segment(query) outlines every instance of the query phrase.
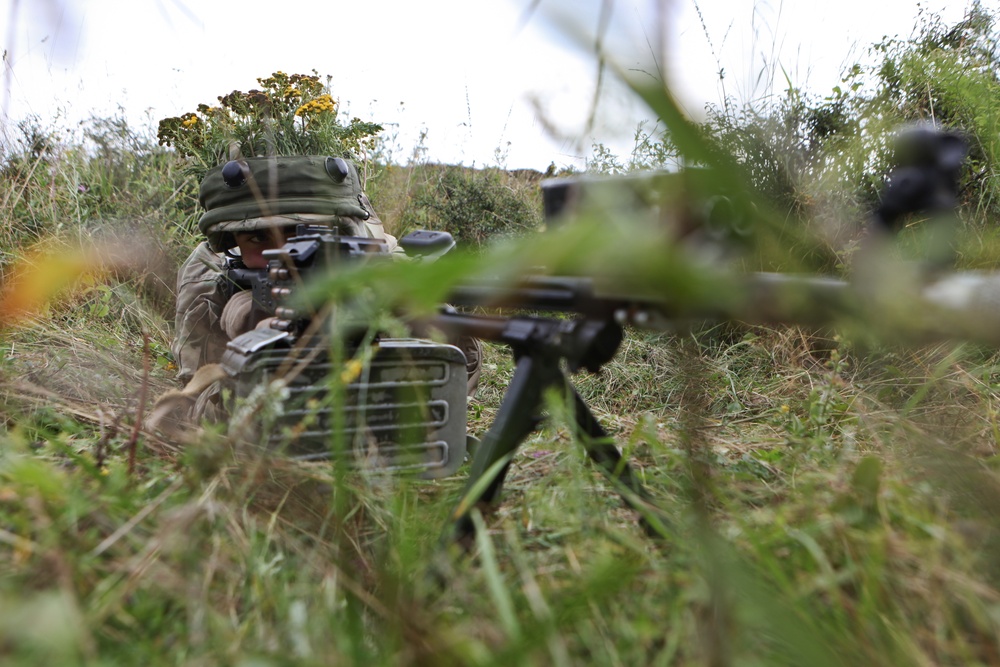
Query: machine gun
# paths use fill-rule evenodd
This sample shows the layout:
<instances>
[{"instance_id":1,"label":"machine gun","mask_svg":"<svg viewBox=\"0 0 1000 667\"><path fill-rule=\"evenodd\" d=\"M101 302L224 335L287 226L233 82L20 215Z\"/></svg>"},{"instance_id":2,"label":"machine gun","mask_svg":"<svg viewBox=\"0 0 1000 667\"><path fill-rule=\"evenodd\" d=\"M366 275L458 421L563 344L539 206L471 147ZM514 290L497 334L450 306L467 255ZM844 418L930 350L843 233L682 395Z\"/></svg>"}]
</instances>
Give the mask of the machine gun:
<instances>
[{"instance_id":1,"label":"machine gun","mask_svg":"<svg viewBox=\"0 0 1000 667\"><path fill-rule=\"evenodd\" d=\"M554 391L568 404L576 441L615 483L627 505L639 511L645 526L651 528L649 498L618 449L569 380L569 374L582 370L597 372L616 355L626 324L658 329L678 320L827 326L851 320L892 334L897 340L916 342L956 338L1000 346L1000 316L995 304L1000 298L1000 275L968 272L942 276L922 276L904 293L879 291L879 285L860 285L836 278L765 273L731 274L725 282L725 297L678 309L667 294L639 298L599 291L591 278L530 277L512 285L486 284L461 286L448 297L455 304L560 312L569 318L510 315L494 317L442 313L435 322L445 331L466 332L510 347L516 368L496 417L476 453L464 495L453 512L452 540L468 545L473 535L472 508L496 505L515 451L542 422L545 392ZM967 147L959 134L924 128L902 134L897 151L900 163L890 176L881 201L871 220L872 234L897 230L906 215L919 212L939 214L953 209L959 192L958 178ZM588 190L615 187L609 180L559 179L542 183L546 216L551 224L563 224L569 210L586 200ZM723 196L710 200L705 221L718 223L717 211L731 209ZM742 221L729 219L728 231L741 237L747 230ZM708 238L717 240L726 227L717 225ZM670 176L654 175L645 185Z\"/></svg>"},{"instance_id":2,"label":"machine gun","mask_svg":"<svg viewBox=\"0 0 1000 667\"><path fill-rule=\"evenodd\" d=\"M251 270L234 260L226 273L234 290L251 290L256 319L266 323L229 341L221 363L233 382L235 397L250 406L248 418L254 423L246 440L258 440L261 432L267 433L264 445L303 460L326 459L341 448L381 469L415 471L428 478L453 474L466 455L466 360L459 348L422 339L389 337L369 330L367 323L351 325L332 321L331 313L301 308L293 296L301 285L346 263L386 260L391 256L385 241L339 235L328 227L301 225L281 248L263 251L269 265L263 270ZM425 257L441 251L451 243L450 236L423 233L408 240L409 250ZM336 391L329 377L345 368L356 370L343 378L343 391ZM280 390L259 396L276 382ZM337 336L328 335L335 324ZM358 364L345 363L354 356Z\"/></svg>"},{"instance_id":3,"label":"machine gun","mask_svg":"<svg viewBox=\"0 0 1000 667\"><path fill-rule=\"evenodd\" d=\"M1000 289L1000 276L967 273L923 279L905 294L892 293L895 308L884 308L877 289L830 277L735 272L725 277L717 299L679 305L668 294L635 296L611 291L592 276L530 276L511 283L483 280L454 287L444 299L452 305L494 310L498 313L458 312L448 306L430 318L430 324L452 336L467 335L508 346L516 368L497 414L474 455L466 491L453 512L453 538L465 543L473 534L472 507L497 504L514 453L543 421L546 392L557 392L571 409L574 434L588 456L615 481L626 503L646 515L648 497L615 444L568 379L577 371L599 372L617 353L627 325L659 329L684 321L737 321L753 324L829 325L851 319L917 341L954 337L1000 345L1000 317L986 319L975 305L981 301L995 302ZM304 458L328 456L336 410L318 413L308 402L328 387L319 377L335 370L328 356L329 345L307 345L308 333L317 321L314 314L289 309L284 299L307 274L327 269L335 260L383 255L377 245L361 244L323 230L303 229L283 248L272 253L266 279L258 275L245 284L259 293L259 301L275 320L274 326L234 339L223 362L246 397L265 379L280 377L292 357L301 361L290 364L307 375L303 400L284 402L298 407L283 410L283 429L316 436L321 445L307 449ZM953 163L963 144L952 135L924 131L908 138L917 142L919 161L892 176L873 224L893 228L907 214L927 208L926 194L933 191L932 208L939 211L956 197L958 171ZM386 395L369 382L346 404L355 435L363 434L361 451L377 428L395 429L396 435L374 440L375 449L391 450L399 440L398 427L418 412L433 413L433 405L408 415L398 409L373 422L355 418L359 412L381 404ZM589 191L607 186L605 180L558 179L543 183L546 216L554 227L568 210L585 202ZM457 392L439 404L460 424L447 438L448 463L423 469L429 477L454 473L465 452L464 393ZM702 238L712 243L750 233L744 220L735 220L725 194L709 198L703 212L710 229ZM442 252L453 244L448 234L424 233L423 243ZM453 380L464 368L460 353L439 366ZM403 357L419 357L412 348L388 361L391 368ZM391 347L389 339L379 339L378 361ZM441 347L426 348L420 342L432 355L447 356ZM301 426L317 420L322 427L311 431ZM419 459L434 447L416 447ZM653 180L669 180L669 176L657 175Z\"/></svg>"}]
</instances>

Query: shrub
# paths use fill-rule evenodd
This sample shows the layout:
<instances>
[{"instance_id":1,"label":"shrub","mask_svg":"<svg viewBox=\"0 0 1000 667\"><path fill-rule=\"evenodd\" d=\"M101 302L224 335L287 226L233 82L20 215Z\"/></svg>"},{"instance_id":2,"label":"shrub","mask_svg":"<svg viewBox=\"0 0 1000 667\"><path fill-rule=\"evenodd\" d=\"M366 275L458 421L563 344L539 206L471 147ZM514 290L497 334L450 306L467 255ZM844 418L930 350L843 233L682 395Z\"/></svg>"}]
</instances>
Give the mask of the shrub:
<instances>
[{"instance_id":1,"label":"shrub","mask_svg":"<svg viewBox=\"0 0 1000 667\"><path fill-rule=\"evenodd\" d=\"M451 232L459 244L471 249L481 249L493 240L520 236L539 229L542 221L540 202L534 180L531 176L522 181L515 176L498 169L471 170L460 167L444 167L436 175L432 175L421 189L414 195L411 210L401 223L402 231L420 227Z\"/></svg>"}]
</instances>

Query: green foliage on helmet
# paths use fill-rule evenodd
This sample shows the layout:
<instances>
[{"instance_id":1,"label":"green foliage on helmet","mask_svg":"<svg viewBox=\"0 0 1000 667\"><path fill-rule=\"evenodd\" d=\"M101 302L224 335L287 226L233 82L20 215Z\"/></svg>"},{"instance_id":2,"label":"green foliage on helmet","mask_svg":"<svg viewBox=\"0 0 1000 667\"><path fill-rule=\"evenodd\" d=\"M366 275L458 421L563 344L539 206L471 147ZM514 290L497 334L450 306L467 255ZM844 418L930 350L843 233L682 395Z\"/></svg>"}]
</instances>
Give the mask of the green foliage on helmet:
<instances>
[{"instance_id":1,"label":"green foliage on helmet","mask_svg":"<svg viewBox=\"0 0 1000 667\"><path fill-rule=\"evenodd\" d=\"M336 155L355 159L371 151L376 145L382 126L355 118L344 124L339 118L339 102L333 96L329 84L330 76L324 84L314 69L312 74L286 74L279 71L257 81L261 88L244 92L237 90L218 97L218 105L199 104L196 111L160 120L157 135L160 144L173 147L182 157L191 158L190 169L199 180L212 168L236 156L232 147L238 147L239 155L246 158L254 157L304 155Z\"/></svg>"}]
</instances>

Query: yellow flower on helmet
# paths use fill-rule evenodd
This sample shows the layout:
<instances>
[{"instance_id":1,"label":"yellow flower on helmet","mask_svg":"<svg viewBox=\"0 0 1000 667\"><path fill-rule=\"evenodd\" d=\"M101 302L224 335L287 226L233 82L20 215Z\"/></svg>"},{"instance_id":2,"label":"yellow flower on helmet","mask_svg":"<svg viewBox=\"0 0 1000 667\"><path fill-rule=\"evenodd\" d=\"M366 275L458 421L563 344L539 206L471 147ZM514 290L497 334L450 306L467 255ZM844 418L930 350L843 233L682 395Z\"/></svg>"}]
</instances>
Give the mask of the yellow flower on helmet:
<instances>
[{"instance_id":1,"label":"yellow flower on helmet","mask_svg":"<svg viewBox=\"0 0 1000 667\"><path fill-rule=\"evenodd\" d=\"M329 94L323 94L317 98L304 103L297 108L295 112L295 116L317 115L323 112L334 112L336 105Z\"/></svg>"}]
</instances>

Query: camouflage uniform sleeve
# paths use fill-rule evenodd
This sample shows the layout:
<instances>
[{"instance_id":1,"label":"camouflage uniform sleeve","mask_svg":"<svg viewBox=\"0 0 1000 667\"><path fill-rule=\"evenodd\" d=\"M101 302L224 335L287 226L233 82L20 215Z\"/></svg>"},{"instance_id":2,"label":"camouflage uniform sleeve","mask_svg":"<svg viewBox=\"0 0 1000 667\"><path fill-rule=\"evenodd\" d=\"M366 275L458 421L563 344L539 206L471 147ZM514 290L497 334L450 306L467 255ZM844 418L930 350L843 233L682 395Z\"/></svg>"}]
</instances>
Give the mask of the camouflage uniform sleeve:
<instances>
[{"instance_id":1,"label":"camouflage uniform sleeve","mask_svg":"<svg viewBox=\"0 0 1000 667\"><path fill-rule=\"evenodd\" d=\"M186 383L200 366L220 361L227 339L219 324L225 301L224 276L222 272L224 265L222 256L213 252L204 241L191 254L179 270L177 281L177 300L175 322L175 338L171 348L179 369L178 378Z\"/></svg>"}]
</instances>

